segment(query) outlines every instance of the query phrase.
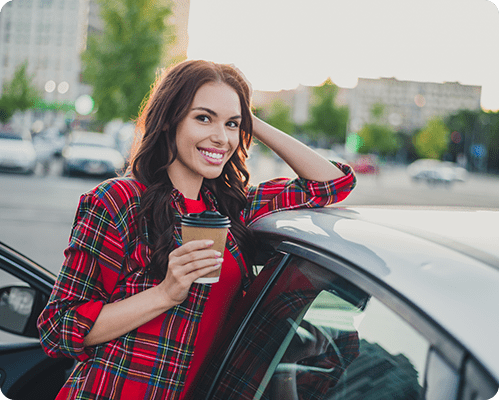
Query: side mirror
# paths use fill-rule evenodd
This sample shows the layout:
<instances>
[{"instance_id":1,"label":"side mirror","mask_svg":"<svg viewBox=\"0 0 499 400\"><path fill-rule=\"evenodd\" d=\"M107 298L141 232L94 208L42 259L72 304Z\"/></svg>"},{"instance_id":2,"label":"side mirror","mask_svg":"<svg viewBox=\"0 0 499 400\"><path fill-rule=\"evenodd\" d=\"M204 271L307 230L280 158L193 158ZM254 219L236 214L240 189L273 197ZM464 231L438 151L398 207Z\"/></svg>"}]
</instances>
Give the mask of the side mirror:
<instances>
[{"instance_id":1,"label":"side mirror","mask_svg":"<svg viewBox=\"0 0 499 400\"><path fill-rule=\"evenodd\" d=\"M32 288L23 286L13 286L0 288L0 329L11 333L28 337L38 338L38 333L36 327L36 320L40 311L41 294Z\"/></svg>"}]
</instances>

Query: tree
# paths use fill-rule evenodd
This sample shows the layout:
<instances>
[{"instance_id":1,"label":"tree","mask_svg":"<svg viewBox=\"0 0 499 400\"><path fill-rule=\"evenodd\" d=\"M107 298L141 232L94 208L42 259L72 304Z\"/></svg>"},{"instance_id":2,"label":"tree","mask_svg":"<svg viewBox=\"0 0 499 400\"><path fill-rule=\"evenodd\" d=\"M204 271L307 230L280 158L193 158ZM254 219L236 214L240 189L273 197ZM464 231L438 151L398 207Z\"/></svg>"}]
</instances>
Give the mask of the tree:
<instances>
[{"instance_id":1,"label":"tree","mask_svg":"<svg viewBox=\"0 0 499 400\"><path fill-rule=\"evenodd\" d=\"M499 112L488 112L489 119L490 125L489 123L490 134L489 132L488 155L488 169L497 173L499 173Z\"/></svg>"},{"instance_id":2,"label":"tree","mask_svg":"<svg viewBox=\"0 0 499 400\"><path fill-rule=\"evenodd\" d=\"M83 79L93 86L93 96L97 109L97 118L103 121L108 121L117 118L127 121L137 116L142 102L155 78L156 70L162 60L163 42L166 36L172 41L174 37L169 26L164 22L171 13L171 6L164 6L161 0L115 0L111 1L99 0L104 27L103 32L94 34L89 37L87 43L87 50L82 54L83 70Z\"/></svg>"},{"instance_id":3,"label":"tree","mask_svg":"<svg viewBox=\"0 0 499 400\"><path fill-rule=\"evenodd\" d=\"M0 122L5 123L9 121L16 111L24 111L33 107L40 97L39 91L33 83L32 84L34 76L29 76L27 73L28 62L26 61L15 70L12 80L5 82L3 88L2 95L0 99Z\"/></svg>"},{"instance_id":4,"label":"tree","mask_svg":"<svg viewBox=\"0 0 499 400\"><path fill-rule=\"evenodd\" d=\"M399 146L395 133L389 126L376 124L377 123L369 123L364 125L358 134L361 139L362 144L359 149L359 152L363 154L374 153L384 156L395 154Z\"/></svg>"},{"instance_id":5,"label":"tree","mask_svg":"<svg viewBox=\"0 0 499 400\"><path fill-rule=\"evenodd\" d=\"M372 120L375 121L364 125L358 133L362 144L359 149L359 152L364 154L371 153L376 153L383 156L394 155L399 147L397 137L393 129L389 126L382 123L382 119L385 112L385 105L376 102L371 109Z\"/></svg>"},{"instance_id":6,"label":"tree","mask_svg":"<svg viewBox=\"0 0 499 400\"><path fill-rule=\"evenodd\" d=\"M313 88L312 106L310 109L310 118L303 128L316 136L324 136L332 143L345 143L346 130L349 112L348 107L344 106L337 106L335 101L338 91L338 87L328 78L323 85Z\"/></svg>"},{"instance_id":7,"label":"tree","mask_svg":"<svg viewBox=\"0 0 499 400\"><path fill-rule=\"evenodd\" d=\"M450 132L448 128L442 120L439 117L429 120L426 126L418 133L414 136L413 141L414 145L419 156L424 158L441 159L445 152L447 151L448 147Z\"/></svg>"},{"instance_id":8,"label":"tree","mask_svg":"<svg viewBox=\"0 0 499 400\"><path fill-rule=\"evenodd\" d=\"M449 152L454 162L456 160L459 154L464 154L469 159L471 155L469 151L479 128L480 118L479 118L481 111L477 110L469 110L463 109L447 117L445 121L446 125L452 133L451 136L451 140L449 144Z\"/></svg>"},{"instance_id":9,"label":"tree","mask_svg":"<svg viewBox=\"0 0 499 400\"><path fill-rule=\"evenodd\" d=\"M273 101L270 108L270 113L266 118L265 116L265 121L271 125L289 134L293 133L295 127L291 117L291 108L281 100L277 99L278 100Z\"/></svg>"},{"instance_id":10,"label":"tree","mask_svg":"<svg viewBox=\"0 0 499 400\"><path fill-rule=\"evenodd\" d=\"M449 148L449 153L454 161L458 155L464 154L468 162L467 166L471 170L483 168L495 171L499 171L499 113L495 112L486 112L482 110L460 110L446 118L446 124L452 133ZM486 154L477 154L474 150L476 145L483 146L486 150ZM481 155L479 160L476 155Z\"/></svg>"}]
</instances>

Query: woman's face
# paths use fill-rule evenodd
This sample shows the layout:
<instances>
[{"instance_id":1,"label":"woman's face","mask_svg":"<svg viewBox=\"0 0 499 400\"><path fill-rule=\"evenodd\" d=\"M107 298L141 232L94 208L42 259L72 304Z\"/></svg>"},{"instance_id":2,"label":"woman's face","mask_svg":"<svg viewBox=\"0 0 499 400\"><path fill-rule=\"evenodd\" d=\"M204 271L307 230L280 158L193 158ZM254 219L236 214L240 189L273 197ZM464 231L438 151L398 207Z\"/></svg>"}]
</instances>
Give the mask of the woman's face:
<instances>
[{"instance_id":1,"label":"woman's face","mask_svg":"<svg viewBox=\"0 0 499 400\"><path fill-rule=\"evenodd\" d=\"M180 187L189 184L201 185L203 178L212 179L217 178L221 173L225 164L236 150L239 144L240 125L242 119L240 102L237 92L231 87L223 83L207 83L200 87L196 93L186 116L179 124L176 131L177 157L168 169L168 173L174 185L185 195L186 193Z\"/></svg>"}]
</instances>

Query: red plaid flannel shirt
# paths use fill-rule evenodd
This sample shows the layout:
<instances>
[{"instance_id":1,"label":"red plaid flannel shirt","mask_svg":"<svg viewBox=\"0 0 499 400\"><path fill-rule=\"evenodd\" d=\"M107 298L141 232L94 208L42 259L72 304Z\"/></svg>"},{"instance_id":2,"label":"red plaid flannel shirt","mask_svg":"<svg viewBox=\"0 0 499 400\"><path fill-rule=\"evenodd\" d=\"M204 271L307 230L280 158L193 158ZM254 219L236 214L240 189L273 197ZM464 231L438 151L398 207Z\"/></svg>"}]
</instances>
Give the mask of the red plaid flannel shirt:
<instances>
[{"instance_id":1,"label":"red plaid flannel shirt","mask_svg":"<svg viewBox=\"0 0 499 400\"><path fill-rule=\"evenodd\" d=\"M42 346L49 357L72 357L79 362L60 393L65 399L177 399L181 392L192 356L198 326L211 285L193 284L185 302L173 308L137 329L109 342L91 347L83 347L83 339L90 330L105 303L119 301L160 283L146 272L151 256L151 249L139 238L137 214L145 186L131 178L119 178L104 182L81 198L71 234L69 246L65 251L66 258L46 307L38 319L38 326ZM349 166L335 163L346 175L330 182L317 182L300 179L275 179L247 189L247 207L242 211L241 218L247 223L279 210L309 207L321 207L343 200L355 186L355 175ZM171 199L178 217L186 212L182 194L174 189ZM243 265L242 256L230 231L227 246L239 264ZM202 188L210 209L217 209L216 199L207 189ZM174 239L178 247L181 243L179 217L175 225Z\"/></svg>"}]
</instances>

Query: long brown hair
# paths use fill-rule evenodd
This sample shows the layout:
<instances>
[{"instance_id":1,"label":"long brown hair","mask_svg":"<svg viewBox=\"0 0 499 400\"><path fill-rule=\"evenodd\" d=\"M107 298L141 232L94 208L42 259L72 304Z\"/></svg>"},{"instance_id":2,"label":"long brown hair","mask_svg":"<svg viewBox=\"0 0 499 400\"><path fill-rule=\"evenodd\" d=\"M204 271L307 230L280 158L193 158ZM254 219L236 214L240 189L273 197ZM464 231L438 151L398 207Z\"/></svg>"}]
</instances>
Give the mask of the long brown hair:
<instances>
[{"instance_id":1,"label":"long brown hair","mask_svg":"<svg viewBox=\"0 0 499 400\"><path fill-rule=\"evenodd\" d=\"M183 62L164 72L158 77L144 106L137 120L137 134L139 140L132 150L130 166L131 172L135 178L147 186L141 200L141 208L138 216L140 221L147 220L147 240L153 249L152 261L150 267L151 271L161 277L166 275L169 254L174 248L174 210L170 201L173 185L167 173L167 167L177 158L176 135L177 126L187 115L197 90L206 83L212 82L225 83L234 89L239 97L242 115L239 138L239 146L224 167L221 176L212 180L204 179L204 184L215 195L220 211L231 219L231 230L242 252L248 267L251 265L252 241L251 231L240 221L240 214L246 203L245 189L249 182L249 172L246 166L247 151L252 141L252 125L250 103L250 89L244 78L232 66L199 60ZM143 224L138 224L141 237L146 240Z\"/></svg>"}]
</instances>

